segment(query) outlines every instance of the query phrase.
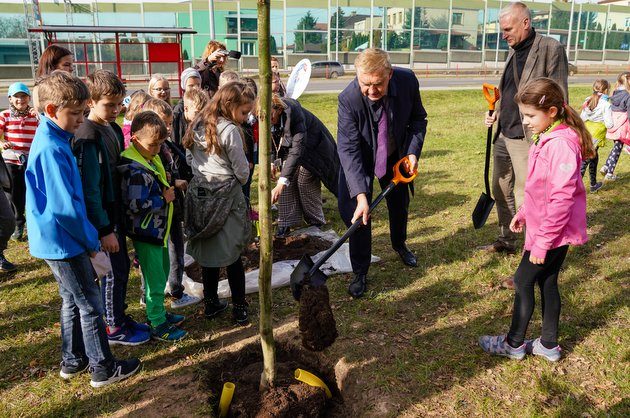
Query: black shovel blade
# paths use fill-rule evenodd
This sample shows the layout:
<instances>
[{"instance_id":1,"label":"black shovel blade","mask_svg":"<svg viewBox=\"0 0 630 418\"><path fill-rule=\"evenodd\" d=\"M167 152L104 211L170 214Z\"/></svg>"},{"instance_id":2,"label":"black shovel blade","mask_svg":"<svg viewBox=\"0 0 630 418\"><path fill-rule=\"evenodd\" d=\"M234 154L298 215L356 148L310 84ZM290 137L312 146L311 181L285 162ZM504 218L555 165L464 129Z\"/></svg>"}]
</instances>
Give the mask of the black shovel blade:
<instances>
[{"instance_id":1,"label":"black shovel blade","mask_svg":"<svg viewBox=\"0 0 630 418\"><path fill-rule=\"evenodd\" d=\"M318 269L309 277L309 272L315 264L309 255L304 254L290 276L290 285L293 296L295 300L299 301L301 294L303 285L307 282L312 286L319 286L324 285L328 277Z\"/></svg>"},{"instance_id":2,"label":"black shovel blade","mask_svg":"<svg viewBox=\"0 0 630 418\"><path fill-rule=\"evenodd\" d=\"M477 229L481 228L485 223L494 205L495 201L489 196L485 193L482 193L480 197L472 214L472 217L474 228Z\"/></svg>"}]
</instances>

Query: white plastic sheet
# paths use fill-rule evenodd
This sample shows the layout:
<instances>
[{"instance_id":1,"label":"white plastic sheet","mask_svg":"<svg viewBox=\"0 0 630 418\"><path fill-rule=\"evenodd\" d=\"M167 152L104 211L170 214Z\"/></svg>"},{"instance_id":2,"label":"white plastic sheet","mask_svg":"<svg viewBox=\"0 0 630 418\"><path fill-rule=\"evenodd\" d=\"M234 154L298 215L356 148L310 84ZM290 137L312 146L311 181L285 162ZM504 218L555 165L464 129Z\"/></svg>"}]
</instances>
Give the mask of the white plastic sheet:
<instances>
[{"instance_id":1,"label":"white plastic sheet","mask_svg":"<svg viewBox=\"0 0 630 418\"><path fill-rule=\"evenodd\" d=\"M349 251L349 243L344 243L323 265L320 270L329 276L336 274L352 272ZM288 286L291 273L300 260L284 260L273 263L272 270L272 288L276 288ZM315 227L311 227L293 232L292 235L299 235L304 234L312 236L316 236L334 243L339 237L333 230L323 231ZM186 293L203 298L203 284L195 282L185 274L183 281ZM259 270L257 269L246 273L246 294L258 292L258 284ZM219 298L227 298L231 295L227 279L219 282L218 292ZM195 263L191 256L185 255L185 266ZM312 257L316 262L325 252L324 250ZM371 264L380 261L379 257L372 255Z\"/></svg>"}]
</instances>

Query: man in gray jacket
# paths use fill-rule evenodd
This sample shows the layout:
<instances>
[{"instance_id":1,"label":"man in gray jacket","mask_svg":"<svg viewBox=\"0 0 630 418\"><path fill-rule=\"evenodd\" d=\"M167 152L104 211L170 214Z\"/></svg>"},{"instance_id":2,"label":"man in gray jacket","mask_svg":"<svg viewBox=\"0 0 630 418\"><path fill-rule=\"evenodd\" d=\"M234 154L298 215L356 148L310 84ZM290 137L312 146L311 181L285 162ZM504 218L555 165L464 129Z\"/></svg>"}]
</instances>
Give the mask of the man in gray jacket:
<instances>
[{"instance_id":1,"label":"man in gray jacket","mask_svg":"<svg viewBox=\"0 0 630 418\"><path fill-rule=\"evenodd\" d=\"M516 252L516 235L509 230L510 221L523 201L531 133L525 131L517 105L514 100L517 91L529 81L541 77L548 77L556 81L563 89L568 101L568 65L566 53L562 44L556 40L536 33L531 24L531 13L527 6L520 2L514 2L502 9L499 15L499 21L503 37L511 48L507 59L499 86L501 97L497 110L491 117L486 113L485 123L489 128L498 120L498 127L494 138L493 159L493 192L496 203L500 231L497 241L479 248L492 252L512 254ZM509 279L504 285L511 287Z\"/></svg>"}]
</instances>

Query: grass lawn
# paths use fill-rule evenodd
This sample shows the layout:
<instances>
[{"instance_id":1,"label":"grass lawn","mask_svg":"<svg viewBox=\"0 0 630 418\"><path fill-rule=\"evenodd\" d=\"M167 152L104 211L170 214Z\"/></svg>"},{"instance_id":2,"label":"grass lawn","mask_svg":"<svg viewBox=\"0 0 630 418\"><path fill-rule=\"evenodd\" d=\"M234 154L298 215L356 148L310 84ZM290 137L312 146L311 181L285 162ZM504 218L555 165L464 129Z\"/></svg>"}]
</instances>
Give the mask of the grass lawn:
<instances>
[{"instance_id":1,"label":"grass lawn","mask_svg":"<svg viewBox=\"0 0 630 418\"><path fill-rule=\"evenodd\" d=\"M390 248L386 212L383 205L374 213L374 253L384 260L370 269L369 291L362 300L351 300L346 291L350 276L335 276L328 282L340 337L321 357L342 371L340 381L346 403L334 412L339 416L555 416L559 417L630 416L630 358L629 307L630 247L629 220L630 156L622 154L618 168L619 180L588 196L589 244L570 250L559 281L563 302L559 334L564 357L557 365L535 357L519 362L488 356L476 345L478 335L506 332L510 321L512 293L498 287L502 277L514 273L520 258L478 253L474 247L493 241L497 232L495 212L482 230L473 230L470 214L483 188L483 164L486 129L481 124L486 105L480 91L423 91L422 97L430 118L414 197L411 202L408 244L418 255L419 267L405 268ZM214 321L205 321L196 306L185 310L190 338L176 345L154 342L136 348L112 348L116 357L139 356L145 363L144 372L122 384L94 391L90 386L88 374L70 382L60 380L59 298L56 285L46 264L29 256L26 243L11 243L5 255L21 267L17 275L0 277L0 416L183 416L211 414L203 381L204 369L220 353L237 350L245 343L256 341L258 296L251 296L253 325L243 328L233 327L228 314ZM297 333L297 310L288 288L274 291L274 308L277 339L295 340ZM336 133L336 95L312 95L301 98L302 104L317 115ZM129 289L129 311L137 318L146 318L138 303L139 278L134 270ZM325 214L338 233L343 231L333 196L326 194ZM589 92L590 88L572 88L570 94L575 108ZM535 338L541 332L538 305L528 333ZM600 165L606 159L610 146L600 151Z\"/></svg>"}]
</instances>

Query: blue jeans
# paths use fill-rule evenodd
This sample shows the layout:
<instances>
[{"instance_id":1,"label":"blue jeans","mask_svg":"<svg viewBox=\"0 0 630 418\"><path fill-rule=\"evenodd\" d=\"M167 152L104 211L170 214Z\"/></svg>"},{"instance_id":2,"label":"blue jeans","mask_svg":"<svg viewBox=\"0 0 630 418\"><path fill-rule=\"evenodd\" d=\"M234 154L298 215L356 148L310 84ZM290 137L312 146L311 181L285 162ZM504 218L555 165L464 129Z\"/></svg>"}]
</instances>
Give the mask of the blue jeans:
<instances>
[{"instance_id":1,"label":"blue jeans","mask_svg":"<svg viewBox=\"0 0 630 418\"><path fill-rule=\"evenodd\" d=\"M62 299L61 316L62 360L66 366L78 366L87 356L90 365L95 372L111 369L114 359L109 347L103 319L104 312L99 287L95 280L95 274L87 252L71 258L60 260L45 260L50 267L59 287L59 293Z\"/></svg>"}]
</instances>

